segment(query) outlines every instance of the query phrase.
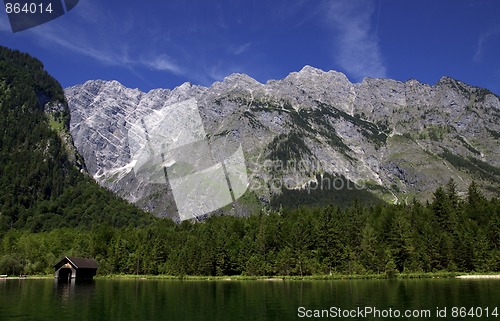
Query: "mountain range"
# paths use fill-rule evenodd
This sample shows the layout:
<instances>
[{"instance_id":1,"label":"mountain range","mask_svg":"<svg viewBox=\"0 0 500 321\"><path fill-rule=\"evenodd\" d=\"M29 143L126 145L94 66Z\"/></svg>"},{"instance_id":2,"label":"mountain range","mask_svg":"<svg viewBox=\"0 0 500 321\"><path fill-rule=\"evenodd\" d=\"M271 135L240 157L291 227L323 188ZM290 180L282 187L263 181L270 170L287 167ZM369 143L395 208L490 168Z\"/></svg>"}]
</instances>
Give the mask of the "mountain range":
<instances>
[{"instance_id":1,"label":"mountain range","mask_svg":"<svg viewBox=\"0 0 500 321\"><path fill-rule=\"evenodd\" d=\"M500 196L500 97L485 89L472 86L448 77L444 77L432 86L413 79L404 82L388 79L365 78L361 83L352 83L344 74L334 71L324 71L308 66L282 79L261 83L244 74L233 74L208 87L185 83L173 89L157 89L146 92L126 87L116 81L91 80L64 90L71 115L70 129L76 148L84 160L88 171L99 184L157 216L180 220L178 205L168 184L138 178L137 166L139 159L133 133L145 118L173 111L178 119L193 119L192 112L183 102L195 102L203 128L201 139L207 141L214 155L225 152L214 148L220 141L229 142L231 152L241 145L246 166L246 192L236 201L215 212L243 216L258 210L264 205L270 207L332 204L342 205L355 199L369 203L385 202L406 203L413 199L430 200L435 189L453 179L459 191L464 191L473 180L490 196ZM189 121L163 122L159 119L155 126L165 132L182 134L193 130Z\"/></svg>"}]
</instances>

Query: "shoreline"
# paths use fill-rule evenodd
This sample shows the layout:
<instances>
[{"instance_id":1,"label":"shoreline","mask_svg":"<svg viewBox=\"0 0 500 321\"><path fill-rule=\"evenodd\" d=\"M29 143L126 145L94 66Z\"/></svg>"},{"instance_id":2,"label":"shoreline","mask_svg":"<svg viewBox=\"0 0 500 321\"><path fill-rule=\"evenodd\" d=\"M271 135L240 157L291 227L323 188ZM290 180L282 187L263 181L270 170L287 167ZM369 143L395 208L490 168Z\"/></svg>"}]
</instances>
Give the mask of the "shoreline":
<instances>
[{"instance_id":1,"label":"shoreline","mask_svg":"<svg viewBox=\"0 0 500 321\"><path fill-rule=\"evenodd\" d=\"M46 276L40 275L34 275L32 276L26 276L24 277L14 276L0 277L0 281L5 280L19 280L36 279L52 279L56 278L52 275L44 275Z\"/></svg>"},{"instance_id":2,"label":"shoreline","mask_svg":"<svg viewBox=\"0 0 500 321\"><path fill-rule=\"evenodd\" d=\"M385 280L422 279L463 279L467 280L480 279L500 279L500 274L467 274L456 272L436 272L432 273L419 273L397 274L394 278L389 278L384 274L348 275L339 274L327 275L291 276L246 276L242 275L228 276L183 276L161 275L145 275L123 274L97 275L94 279L99 280L113 279L118 280L169 280L192 281L264 281L268 282L285 281L301 281L356 280L371 280L376 279ZM0 281L5 280L51 279L55 279L53 275L36 275L23 277L14 276L1 277Z\"/></svg>"},{"instance_id":3,"label":"shoreline","mask_svg":"<svg viewBox=\"0 0 500 321\"><path fill-rule=\"evenodd\" d=\"M401 273L392 278L388 278L385 274L372 274L350 275L341 274L323 275L291 276L247 276L243 275L227 276L183 276L161 275L130 275L126 274L108 275L97 276L96 279L113 279L136 280L171 280L194 281L270 281L274 282L279 281L303 281L354 280L371 280L376 279L385 280L394 279L392 280L415 279L500 279L500 274L479 274L468 274L461 272L431 272L427 273Z\"/></svg>"},{"instance_id":4,"label":"shoreline","mask_svg":"<svg viewBox=\"0 0 500 321\"><path fill-rule=\"evenodd\" d=\"M486 274L482 275L460 275L455 278L464 279L500 279L500 274L495 274L487 275L489 274Z\"/></svg>"}]
</instances>

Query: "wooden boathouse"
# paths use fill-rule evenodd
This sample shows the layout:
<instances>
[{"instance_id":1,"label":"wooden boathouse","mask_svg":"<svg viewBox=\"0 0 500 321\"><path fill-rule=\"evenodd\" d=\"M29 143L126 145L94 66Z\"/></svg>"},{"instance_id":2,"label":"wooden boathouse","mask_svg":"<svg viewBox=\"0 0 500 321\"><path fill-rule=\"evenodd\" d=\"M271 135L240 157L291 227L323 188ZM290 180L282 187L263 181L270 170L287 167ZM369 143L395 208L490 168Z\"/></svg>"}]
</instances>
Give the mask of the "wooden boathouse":
<instances>
[{"instance_id":1,"label":"wooden boathouse","mask_svg":"<svg viewBox=\"0 0 500 321\"><path fill-rule=\"evenodd\" d=\"M68 281L73 279L80 280L88 280L93 278L96 274L97 270L99 267L98 263L94 259L88 258L70 257L66 256L54 266L55 270L55 278L61 280Z\"/></svg>"}]
</instances>

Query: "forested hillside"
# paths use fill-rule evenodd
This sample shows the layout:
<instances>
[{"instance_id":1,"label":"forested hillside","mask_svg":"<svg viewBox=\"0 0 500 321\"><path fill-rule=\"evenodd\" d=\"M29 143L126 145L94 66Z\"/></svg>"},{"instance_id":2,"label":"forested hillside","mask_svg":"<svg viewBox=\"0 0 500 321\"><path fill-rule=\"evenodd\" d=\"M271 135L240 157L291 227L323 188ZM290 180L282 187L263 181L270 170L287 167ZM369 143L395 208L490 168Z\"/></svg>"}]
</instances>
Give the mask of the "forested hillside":
<instances>
[{"instance_id":1,"label":"forested hillside","mask_svg":"<svg viewBox=\"0 0 500 321\"><path fill-rule=\"evenodd\" d=\"M6 231L13 228L29 229L32 233L62 227L90 227L96 224L104 223L118 227L130 225L136 226L151 220L150 216L130 205L99 186L89 177L80 172L77 158L71 150L71 142L63 141L64 134L69 132L69 113L62 88L45 70L41 62L23 53L0 47L0 231Z\"/></svg>"},{"instance_id":2,"label":"forested hillside","mask_svg":"<svg viewBox=\"0 0 500 321\"><path fill-rule=\"evenodd\" d=\"M186 221L177 225L167 218L143 227L114 228L106 224L90 230L58 229L48 232L32 234L26 231L12 230L4 234L0 248L0 272L12 274L52 273L52 264L63 255L95 257L101 265L100 273L191 275L288 275L363 274L371 273L391 276L401 272L434 272L438 271L469 272L500 271L500 201L496 199L488 200L481 195L475 185L471 185L465 198L459 198L454 182L450 182L446 187L435 190L433 203L423 205L416 201L408 205L382 205L367 207L356 201L346 209L331 206L266 212L246 218L237 218L229 216L211 217L204 223L193 223Z\"/></svg>"}]
</instances>

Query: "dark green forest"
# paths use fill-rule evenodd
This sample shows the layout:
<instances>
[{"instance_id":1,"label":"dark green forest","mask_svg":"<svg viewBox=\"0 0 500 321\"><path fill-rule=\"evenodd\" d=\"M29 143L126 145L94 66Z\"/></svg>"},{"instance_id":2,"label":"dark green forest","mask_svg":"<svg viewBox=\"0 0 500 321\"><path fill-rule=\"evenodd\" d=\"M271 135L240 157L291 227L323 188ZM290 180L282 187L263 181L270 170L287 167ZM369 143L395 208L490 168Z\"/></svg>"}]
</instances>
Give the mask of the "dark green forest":
<instances>
[{"instance_id":1,"label":"dark green forest","mask_svg":"<svg viewBox=\"0 0 500 321\"><path fill-rule=\"evenodd\" d=\"M115 228L108 224L97 225L92 229L66 228L38 233L20 229L10 230L2 235L0 269L2 273L19 274L53 273L52 266L61 256L70 255L96 258L101 265L100 274L164 274L180 276L193 275L215 276L220 275L282 275L371 274L395 275L400 272L485 272L500 271L500 201L496 199L486 200L474 184L470 185L466 198L459 197L454 184L450 182L446 187L435 190L433 203L423 204L415 201L408 205L376 205L368 208L356 202L346 208L331 206L316 208L305 207L293 210L267 211L245 218L227 216L211 217L203 223L183 222L179 225L166 218L145 226Z\"/></svg>"},{"instance_id":2,"label":"dark green forest","mask_svg":"<svg viewBox=\"0 0 500 321\"><path fill-rule=\"evenodd\" d=\"M63 256L93 257L101 264L99 274L164 274L180 276L191 275L276 275L375 274L394 275L399 272L425 272L446 271L469 272L500 271L500 200L485 198L473 182L465 196L458 192L453 181L435 191L433 201L423 204L417 201L404 205L395 205L359 200L342 207L325 204L338 204L342 196L319 195L318 203L292 209L261 210L259 214L248 217L214 216L201 223L184 222L177 224L167 219L156 219L100 187L73 162L61 138L61 131L69 132L69 115L62 88L45 70L39 61L23 53L0 47L0 274L45 274L53 272L52 266ZM296 207L299 200L293 192L283 196L278 202ZM64 107L53 115L44 111L46 104L59 104Z\"/></svg>"},{"instance_id":3,"label":"dark green forest","mask_svg":"<svg viewBox=\"0 0 500 321\"><path fill-rule=\"evenodd\" d=\"M33 232L45 231L63 227L84 227L89 228L97 224L108 224L115 227L131 225L137 226L153 220L150 216L98 186L91 178L81 173L78 167L70 161L68 153L56 128L69 133L69 113L61 85L45 71L42 63L26 54L0 46L0 231L4 232L13 228L27 229ZM43 108L47 105L62 105L61 110L52 115L45 112ZM50 121L59 122L59 126L51 126Z\"/></svg>"}]
</instances>

